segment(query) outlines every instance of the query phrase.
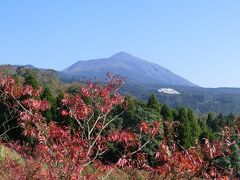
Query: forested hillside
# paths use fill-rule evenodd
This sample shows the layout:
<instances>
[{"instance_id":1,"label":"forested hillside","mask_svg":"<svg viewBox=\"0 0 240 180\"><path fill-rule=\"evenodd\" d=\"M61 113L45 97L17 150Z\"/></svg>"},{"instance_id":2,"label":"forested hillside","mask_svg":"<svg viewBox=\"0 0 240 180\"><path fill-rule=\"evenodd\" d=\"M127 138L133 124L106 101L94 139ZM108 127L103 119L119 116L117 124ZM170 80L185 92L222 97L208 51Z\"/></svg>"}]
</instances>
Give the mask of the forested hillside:
<instances>
[{"instance_id":1,"label":"forested hillside","mask_svg":"<svg viewBox=\"0 0 240 180\"><path fill-rule=\"evenodd\" d=\"M205 88L197 87L175 86L168 85L150 84L132 84L126 83L121 90L122 93L134 96L145 101L146 101L151 93L155 94L161 103L165 103L172 107L176 107L183 106L188 107L193 109L195 113L200 114L204 114L209 112L213 112L227 114L231 113L236 114L240 114L240 88ZM160 93L157 91L161 88L171 88L178 91L181 94L175 94L171 95L171 94Z\"/></svg>"},{"instance_id":2,"label":"forested hillside","mask_svg":"<svg viewBox=\"0 0 240 180\"><path fill-rule=\"evenodd\" d=\"M150 83L139 83L134 82L130 83L126 77L126 81L124 85L120 90L121 94L133 96L146 102L150 94L155 94L160 102L167 104L171 107L174 108L181 106L188 107L193 109L194 113L201 114L205 114L211 112L221 113L226 115L231 113L236 114L240 114L240 88L203 88L195 86L179 86ZM16 66L6 65L0 67L1 72L5 72L9 74L16 75L23 77L26 72L30 72L36 75L38 80L41 85L46 85L52 89L53 93L65 90L72 92L79 90L81 84L89 80L86 78L74 79L69 78L67 82L60 77L66 77L67 75L61 72L53 71L55 70L38 69L31 66ZM181 93L178 95L170 95L158 92L159 88L172 88L176 90ZM93 78L92 81L100 81L100 78Z\"/></svg>"},{"instance_id":3,"label":"forested hillside","mask_svg":"<svg viewBox=\"0 0 240 180\"><path fill-rule=\"evenodd\" d=\"M131 96L122 96L118 91L124 86L124 78L108 74L106 83L88 82L67 87L55 86L50 86L42 80L38 74L27 70L22 74L8 75L1 73L0 80L0 128L1 148L8 149L18 154L13 157L1 155L0 162L0 177L4 178L35 179L39 178L52 179L79 179L83 178L92 179L110 178L115 176L127 178L134 176L139 177L163 179L171 178L175 179L184 178L190 179L195 178L216 179L223 178L227 179L240 178L240 126L239 117L232 114L227 115L211 113L199 116L194 114L193 110L185 107L171 108L167 104L161 103L153 93L148 95L147 102Z\"/></svg>"}]
</instances>

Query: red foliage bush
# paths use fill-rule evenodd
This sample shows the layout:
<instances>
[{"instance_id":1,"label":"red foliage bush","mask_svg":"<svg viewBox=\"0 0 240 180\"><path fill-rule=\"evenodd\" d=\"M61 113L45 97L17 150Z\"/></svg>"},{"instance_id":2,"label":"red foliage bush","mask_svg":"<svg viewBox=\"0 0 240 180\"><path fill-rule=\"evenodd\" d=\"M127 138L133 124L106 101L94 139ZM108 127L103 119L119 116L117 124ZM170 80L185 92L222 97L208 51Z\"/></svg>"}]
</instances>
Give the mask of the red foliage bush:
<instances>
[{"instance_id":1,"label":"red foliage bush","mask_svg":"<svg viewBox=\"0 0 240 180\"><path fill-rule=\"evenodd\" d=\"M122 168L128 167L142 169L149 172L153 175L158 175L164 178L190 178L194 177L215 178L223 178L227 179L227 175L213 166L212 162L215 158L224 156L226 153L231 153L229 147L232 143L230 137L230 130L226 128L223 134L222 142L209 143L206 139L205 144L192 148L184 150L180 150L175 144L170 146L167 143L168 139L164 139L155 155L158 165L153 168L147 162L147 155L141 150L160 133L160 123L157 121L150 124L143 122L139 125L139 133L134 133L130 131L118 131L107 133L106 129L119 115L113 117L109 115L115 106L124 104L123 98L117 91L124 81L120 77L108 75L110 79L109 83L105 85L95 84L89 82L86 87L82 88L80 93L75 95L68 95L67 93L62 101L62 116L71 118L78 124L78 128L74 131L69 127L65 127L53 122L47 123L41 112L48 110L51 107L47 101L39 100L41 89L35 90L30 86L26 86L20 83L16 83L14 79L0 75L0 99L4 103L11 109L18 111L18 121L22 128L25 136L33 140L34 145L18 143L9 143L3 144L15 150L24 158L23 164L8 158L1 162L0 172L0 176L18 179L65 179L98 178L102 177L105 171L110 171L117 167ZM103 164L100 157L109 150L108 143L117 143L122 145L123 150L116 164ZM102 173L88 173L84 170L90 165ZM140 140L143 134L149 138L143 143ZM87 103L84 98L87 98Z\"/></svg>"}]
</instances>

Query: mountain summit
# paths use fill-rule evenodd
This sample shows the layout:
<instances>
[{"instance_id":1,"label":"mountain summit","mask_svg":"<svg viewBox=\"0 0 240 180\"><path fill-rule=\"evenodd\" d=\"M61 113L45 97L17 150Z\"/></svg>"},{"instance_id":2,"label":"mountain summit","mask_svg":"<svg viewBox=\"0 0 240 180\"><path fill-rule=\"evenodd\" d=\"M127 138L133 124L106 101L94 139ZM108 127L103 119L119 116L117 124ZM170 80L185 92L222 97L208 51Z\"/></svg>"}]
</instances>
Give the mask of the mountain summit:
<instances>
[{"instance_id":1,"label":"mountain summit","mask_svg":"<svg viewBox=\"0 0 240 180\"><path fill-rule=\"evenodd\" d=\"M124 59L129 59L136 58L134 56L126 52L122 52L124 51L120 52L119 52L111 56L111 58Z\"/></svg>"},{"instance_id":2,"label":"mountain summit","mask_svg":"<svg viewBox=\"0 0 240 180\"><path fill-rule=\"evenodd\" d=\"M90 60L80 61L72 65L63 71L64 73L73 78L82 78L80 77L92 78L96 77L100 78L104 78L105 74L108 72L126 77L128 82L134 83L138 83L143 84L152 83L164 85L192 86L196 86L194 84L183 78L179 76L167 69L162 67L159 65L137 57L125 52L119 52L107 58L94 59Z\"/></svg>"}]
</instances>

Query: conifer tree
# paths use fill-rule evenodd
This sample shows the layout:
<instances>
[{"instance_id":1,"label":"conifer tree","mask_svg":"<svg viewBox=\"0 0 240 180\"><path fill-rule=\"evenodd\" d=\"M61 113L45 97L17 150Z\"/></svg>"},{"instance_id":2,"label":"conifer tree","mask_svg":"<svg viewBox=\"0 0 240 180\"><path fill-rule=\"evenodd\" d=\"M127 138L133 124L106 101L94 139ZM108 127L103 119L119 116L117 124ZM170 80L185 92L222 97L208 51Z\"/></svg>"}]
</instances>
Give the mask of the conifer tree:
<instances>
[{"instance_id":1,"label":"conifer tree","mask_svg":"<svg viewBox=\"0 0 240 180\"><path fill-rule=\"evenodd\" d=\"M188 117L187 112L185 108L181 107L179 110L178 116L178 120L180 124L180 125L177 130L178 132L178 140L181 146L185 147L183 148L188 148L192 146L192 140L191 136L192 136L191 132L191 128Z\"/></svg>"},{"instance_id":2,"label":"conifer tree","mask_svg":"<svg viewBox=\"0 0 240 180\"><path fill-rule=\"evenodd\" d=\"M209 128L211 128L214 120L213 114L212 113L208 113L208 114L207 118L206 123Z\"/></svg>"},{"instance_id":3,"label":"conifer tree","mask_svg":"<svg viewBox=\"0 0 240 180\"><path fill-rule=\"evenodd\" d=\"M43 112L45 117L46 117L46 119L48 122L52 120L55 120L56 116L56 101L49 87L47 86L45 86L41 95L41 99L47 100L49 103L51 107L48 111Z\"/></svg>"},{"instance_id":4,"label":"conifer tree","mask_svg":"<svg viewBox=\"0 0 240 180\"><path fill-rule=\"evenodd\" d=\"M163 105L162 109L161 107L161 114L163 118L163 120L173 120L173 117L172 112L168 105L164 104L166 105Z\"/></svg>"},{"instance_id":5,"label":"conifer tree","mask_svg":"<svg viewBox=\"0 0 240 180\"><path fill-rule=\"evenodd\" d=\"M172 112L172 116L174 121L177 121L178 113L179 112L175 109L173 109Z\"/></svg>"},{"instance_id":6,"label":"conifer tree","mask_svg":"<svg viewBox=\"0 0 240 180\"><path fill-rule=\"evenodd\" d=\"M147 107L151 108L159 112L160 114L161 105L157 98L154 94L151 94L148 100Z\"/></svg>"},{"instance_id":7,"label":"conifer tree","mask_svg":"<svg viewBox=\"0 0 240 180\"><path fill-rule=\"evenodd\" d=\"M192 134L191 139L192 137L192 144L195 144L196 142L197 139L198 141L201 131L201 129L199 125L197 120L196 119L192 110L190 109L188 109L188 117L189 121Z\"/></svg>"},{"instance_id":8,"label":"conifer tree","mask_svg":"<svg viewBox=\"0 0 240 180\"><path fill-rule=\"evenodd\" d=\"M126 111L123 115L123 125L124 127L128 127L135 128L139 122L138 119L137 117L136 119L136 112L137 106L136 101L133 97L127 96L126 99L127 105L127 109Z\"/></svg>"},{"instance_id":9,"label":"conifer tree","mask_svg":"<svg viewBox=\"0 0 240 180\"><path fill-rule=\"evenodd\" d=\"M30 85L35 89L39 88L39 84L37 80L36 73L35 75L32 71L28 70L24 75L25 79L25 83L26 85Z\"/></svg>"}]
</instances>

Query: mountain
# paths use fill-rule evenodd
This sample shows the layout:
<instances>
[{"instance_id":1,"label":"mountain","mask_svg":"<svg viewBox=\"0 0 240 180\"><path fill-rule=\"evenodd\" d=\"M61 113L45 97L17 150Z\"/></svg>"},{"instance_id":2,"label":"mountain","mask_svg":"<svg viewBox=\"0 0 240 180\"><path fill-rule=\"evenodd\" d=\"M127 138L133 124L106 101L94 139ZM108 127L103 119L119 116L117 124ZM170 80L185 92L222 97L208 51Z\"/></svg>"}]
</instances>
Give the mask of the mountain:
<instances>
[{"instance_id":1,"label":"mountain","mask_svg":"<svg viewBox=\"0 0 240 180\"><path fill-rule=\"evenodd\" d=\"M79 61L62 71L62 77L67 77L73 79L77 79L85 77L88 78L92 78L96 77L102 79L104 78L106 73L110 72L114 74L120 75L127 78L127 82L131 83L146 84L144 83L155 84L173 85L184 86L197 86L185 79L175 74L169 70L160 66L160 65L147 61L124 52L120 52L115 54L108 58L94 59L93 60Z\"/></svg>"},{"instance_id":2,"label":"mountain","mask_svg":"<svg viewBox=\"0 0 240 180\"><path fill-rule=\"evenodd\" d=\"M47 85L56 93L62 91L75 92L81 87L81 83L62 83L59 79L70 82L80 78L85 75L81 73L86 71L90 74L85 73L86 79L93 76L92 73L97 77L98 77L97 71L104 78L105 72L98 71L104 69L104 65L107 64L109 69L105 69L104 71L111 71L111 67L121 67L121 70L114 72L117 74L124 74L126 77L129 73L132 82L141 82L139 83L131 83L128 78L128 83L126 83L120 88L121 94L134 96L139 99L147 101L150 95L151 94L155 94L162 104L166 103L173 107L183 106L192 108L196 113L219 112L226 114L231 112L235 114L240 114L240 88L204 88L196 86L184 79L161 67L160 66L132 56L125 53L119 53L115 55L101 60L100 59L85 61L80 61L63 71L56 71L48 69L40 69L30 65L0 65L0 72L4 72L10 74L17 74L20 76L28 69L36 73L38 81L43 85ZM170 81L175 83L174 85L170 85L170 83L165 81L161 80L162 83L157 83L156 78L149 76L155 71L150 67L158 67L161 71L165 72L169 77L177 79L179 81ZM187 85L183 86L181 82L182 79ZM156 73L159 77L166 77L159 75L161 73ZM145 63L142 67L140 63ZM135 68L135 63L136 65L139 68ZM120 72L125 69L124 73ZM17 68L20 68L17 72ZM145 74L148 72L148 76Z\"/></svg>"}]
</instances>

